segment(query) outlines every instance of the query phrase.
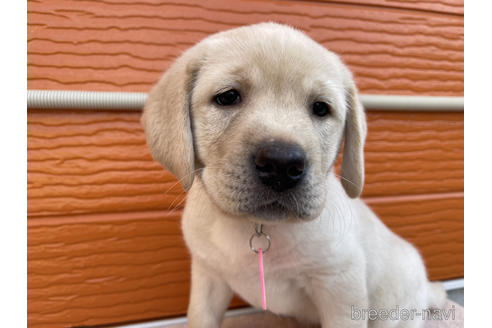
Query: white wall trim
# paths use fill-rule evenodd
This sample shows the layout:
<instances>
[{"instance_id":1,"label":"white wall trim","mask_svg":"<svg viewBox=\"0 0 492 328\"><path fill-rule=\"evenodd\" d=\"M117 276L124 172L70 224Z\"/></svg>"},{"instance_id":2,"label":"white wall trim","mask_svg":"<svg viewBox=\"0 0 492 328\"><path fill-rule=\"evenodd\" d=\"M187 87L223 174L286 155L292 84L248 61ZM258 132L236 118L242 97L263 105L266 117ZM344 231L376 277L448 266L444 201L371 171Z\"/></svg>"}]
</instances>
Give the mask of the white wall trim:
<instances>
[{"instance_id":1,"label":"white wall trim","mask_svg":"<svg viewBox=\"0 0 492 328\"><path fill-rule=\"evenodd\" d=\"M159 320L148 322L133 324L118 326L115 328L158 328L167 327L180 324L186 324L187 320L185 316L175 318ZM249 307L244 308L229 310L225 313L225 317L230 317L249 314L259 313L261 310Z\"/></svg>"},{"instance_id":2,"label":"white wall trim","mask_svg":"<svg viewBox=\"0 0 492 328\"><path fill-rule=\"evenodd\" d=\"M186 324L186 317L182 317L174 318L169 319L157 320L149 322L133 324L119 326L116 328L162 328L180 324ZM457 279L442 281L441 282L446 290L447 291L459 289L464 289L464 278L459 278L461 279ZM261 310L249 307L237 309L232 310L228 310L224 316L228 317L249 314L257 313L261 312Z\"/></svg>"},{"instance_id":3,"label":"white wall trim","mask_svg":"<svg viewBox=\"0 0 492 328\"><path fill-rule=\"evenodd\" d=\"M442 283L444 287L447 291L453 290L460 289L464 288L464 278L460 278L462 279L456 279L444 281L442 281Z\"/></svg>"},{"instance_id":4,"label":"white wall trim","mask_svg":"<svg viewBox=\"0 0 492 328\"><path fill-rule=\"evenodd\" d=\"M123 92L72 91L68 90L27 90L27 108L50 109L69 109L92 110L141 110L147 97L147 93ZM416 111L455 111L459 112L464 110L464 97L458 97L411 96L398 95L361 95L361 100L366 110Z\"/></svg>"}]
</instances>

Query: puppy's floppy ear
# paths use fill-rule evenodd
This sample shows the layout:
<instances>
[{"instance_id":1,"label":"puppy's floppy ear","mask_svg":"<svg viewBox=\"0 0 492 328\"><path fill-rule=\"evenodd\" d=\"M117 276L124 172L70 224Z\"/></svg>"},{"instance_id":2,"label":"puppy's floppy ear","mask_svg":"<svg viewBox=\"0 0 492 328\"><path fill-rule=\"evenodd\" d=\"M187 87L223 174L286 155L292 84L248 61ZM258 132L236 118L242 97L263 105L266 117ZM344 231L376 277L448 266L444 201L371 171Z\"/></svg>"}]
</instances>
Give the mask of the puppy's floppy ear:
<instances>
[{"instance_id":1,"label":"puppy's floppy ear","mask_svg":"<svg viewBox=\"0 0 492 328\"><path fill-rule=\"evenodd\" d=\"M148 95L141 121L145 131L148 146L154 159L177 177L186 191L190 188L194 179L194 152L190 113L191 94L193 85L193 80L199 69L199 49L195 46L184 53L165 73Z\"/></svg>"},{"instance_id":2,"label":"puppy's floppy ear","mask_svg":"<svg viewBox=\"0 0 492 328\"><path fill-rule=\"evenodd\" d=\"M347 104L348 108L345 125L345 141L341 171L341 181L344 188L349 197L354 198L359 197L362 191L364 182L364 156L363 149L367 132L367 128L364 109L360 101L355 83L351 81L347 89Z\"/></svg>"}]
</instances>

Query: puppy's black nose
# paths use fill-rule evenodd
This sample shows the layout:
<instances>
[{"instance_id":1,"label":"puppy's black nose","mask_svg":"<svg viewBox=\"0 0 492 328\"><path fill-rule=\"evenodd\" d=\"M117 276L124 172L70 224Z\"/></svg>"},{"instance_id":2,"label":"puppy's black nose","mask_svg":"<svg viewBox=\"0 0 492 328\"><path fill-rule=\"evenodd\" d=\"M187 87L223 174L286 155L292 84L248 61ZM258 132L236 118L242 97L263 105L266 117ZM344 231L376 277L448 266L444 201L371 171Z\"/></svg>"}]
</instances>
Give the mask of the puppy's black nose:
<instances>
[{"instance_id":1,"label":"puppy's black nose","mask_svg":"<svg viewBox=\"0 0 492 328\"><path fill-rule=\"evenodd\" d=\"M298 145L287 143L277 142L273 142L263 145L257 152L255 158L256 169L259 177L262 183L276 191L280 192L292 188L304 177L307 163L305 152Z\"/></svg>"}]
</instances>

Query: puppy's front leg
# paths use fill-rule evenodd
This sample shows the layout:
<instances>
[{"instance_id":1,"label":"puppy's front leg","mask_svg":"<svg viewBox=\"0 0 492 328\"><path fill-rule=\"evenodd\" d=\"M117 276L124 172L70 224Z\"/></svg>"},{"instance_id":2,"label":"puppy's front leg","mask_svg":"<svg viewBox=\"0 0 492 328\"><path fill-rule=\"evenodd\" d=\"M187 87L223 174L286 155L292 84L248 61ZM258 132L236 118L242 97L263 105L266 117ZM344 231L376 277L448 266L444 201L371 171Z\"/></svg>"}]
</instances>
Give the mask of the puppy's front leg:
<instances>
[{"instance_id":1,"label":"puppy's front leg","mask_svg":"<svg viewBox=\"0 0 492 328\"><path fill-rule=\"evenodd\" d=\"M322 328L337 328L341 327L348 328L368 328L368 320L354 317L352 313L353 309L366 309L368 305L368 298L365 280L358 277L351 276L350 273L342 273L335 276L322 277L317 277L312 280L312 299L317 308L321 322Z\"/></svg>"},{"instance_id":2,"label":"puppy's front leg","mask_svg":"<svg viewBox=\"0 0 492 328\"><path fill-rule=\"evenodd\" d=\"M192 260L191 292L187 315L188 319L188 327L193 328L219 328L223 318L224 313L228 306L233 295L232 291L225 281L218 277L212 272L195 260Z\"/></svg>"}]
</instances>

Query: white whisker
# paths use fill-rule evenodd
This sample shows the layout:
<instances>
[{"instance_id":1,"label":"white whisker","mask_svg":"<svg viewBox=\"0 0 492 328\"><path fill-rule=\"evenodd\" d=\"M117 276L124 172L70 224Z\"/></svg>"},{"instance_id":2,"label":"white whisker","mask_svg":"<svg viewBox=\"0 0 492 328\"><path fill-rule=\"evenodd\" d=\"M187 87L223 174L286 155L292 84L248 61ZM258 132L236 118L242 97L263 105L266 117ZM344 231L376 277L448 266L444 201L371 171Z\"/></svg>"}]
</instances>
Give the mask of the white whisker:
<instances>
[{"instance_id":1,"label":"white whisker","mask_svg":"<svg viewBox=\"0 0 492 328\"><path fill-rule=\"evenodd\" d=\"M342 176L335 173L334 172L335 176L336 176L346 181L359 188L360 188L360 186L352 181Z\"/></svg>"}]
</instances>

